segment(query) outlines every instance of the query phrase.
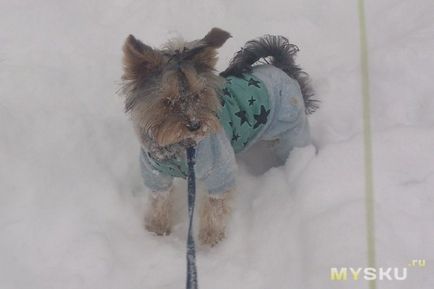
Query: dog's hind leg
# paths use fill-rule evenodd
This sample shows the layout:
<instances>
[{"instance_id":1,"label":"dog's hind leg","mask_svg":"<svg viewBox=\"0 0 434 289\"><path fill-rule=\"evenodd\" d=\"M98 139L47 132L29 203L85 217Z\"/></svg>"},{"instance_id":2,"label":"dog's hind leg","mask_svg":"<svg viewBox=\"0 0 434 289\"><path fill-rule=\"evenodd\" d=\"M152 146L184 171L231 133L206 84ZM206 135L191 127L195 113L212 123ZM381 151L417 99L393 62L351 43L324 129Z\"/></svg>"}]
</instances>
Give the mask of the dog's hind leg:
<instances>
[{"instance_id":1,"label":"dog's hind leg","mask_svg":"<svg viewBox=\"0 0 434 289\"><path fill-rule=\"evenodd\" d=\"M148 209L146 213L145 222L145 226L148 231L156 233L158 235L166 235L170 234L171 226L172 199L172 194L173 189L171 187L168 191L162 192L152 192L149 197L149 205Z\"/></svg>"},{"instance_id":2,"label":"dog's hind leg","mask_svg":"<svg viewBox=\"0 0 434 289\"><path fill-rule=\"evenodd\" d=\"M291 128L285 132L279 135L272 145L272 149L282 166L286 161L291 151L296 147L303 147L312 143L311 138L309 125L308 120L306 116L303 111L300 111L299 116L292 124Z\"/></svg>"},{"instance_id":3,"label":"dog's hind leg","mask_svg":"<svg viewBox=\"0 0 434 289\"><path fill-rule=\"evenodd\" d=\"M226 226L230 215L231 209L231 191L229 191L224 193L220 196L214 196L210 195L205 201L205 203L201 211L200 218L200 222L199 239L202 245L213 246L215 245L225 237Z\"/></svg>"}]
</instances>

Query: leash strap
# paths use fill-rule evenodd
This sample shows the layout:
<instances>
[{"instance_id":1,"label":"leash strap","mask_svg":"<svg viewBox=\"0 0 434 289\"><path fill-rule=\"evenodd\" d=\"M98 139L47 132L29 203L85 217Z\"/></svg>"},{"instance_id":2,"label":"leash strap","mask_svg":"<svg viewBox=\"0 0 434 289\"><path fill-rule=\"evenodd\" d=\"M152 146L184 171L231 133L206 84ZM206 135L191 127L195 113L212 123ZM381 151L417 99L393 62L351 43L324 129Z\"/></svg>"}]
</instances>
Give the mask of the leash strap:
<instances>
[{"instance_id":1,"label":"leash strap","mask_svg":"<svg viewBox=\"0 0 434 289\"><path fill-rule=\"evenodd\" d=\"M187 175L188 187L188 213L189 223L188 227L187 250L187 274L186 289L198 289L197 278L196 257L194 237L193 236L193 219L195 204L196 187L194 167L195 161L195 147L188 147L187 150L188 176Z\"/></svg>"}]
</instances>

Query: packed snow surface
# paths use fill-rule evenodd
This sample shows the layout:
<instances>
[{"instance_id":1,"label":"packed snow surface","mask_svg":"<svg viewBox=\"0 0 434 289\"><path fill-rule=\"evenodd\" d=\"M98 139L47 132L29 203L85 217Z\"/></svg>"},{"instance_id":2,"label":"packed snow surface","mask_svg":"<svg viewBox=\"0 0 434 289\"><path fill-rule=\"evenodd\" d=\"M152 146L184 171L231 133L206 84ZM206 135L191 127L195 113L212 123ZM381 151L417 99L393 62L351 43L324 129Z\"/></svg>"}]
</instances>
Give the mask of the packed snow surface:
<instances>
[{"instance_id":1,"label":"packed snow surface","mask_svg":"<svg viewBox=\"0 0 434 289\"><path fill-rule=\"evenodd\" d=\"M128 118L123 114L122 99L118 94L121 72L121 47L128 34L133 34L147 44L157 48L170 37L201 38L214 26L228 30L233 36L220 50L219 70L224 69L233 54L246 41L266 33L284 35L301 48L297 61L311 76L322 108L310 118L314 145L294 151L285 166L271 168L258 155L265 155L260 147L240 163L238 191L234 198L234 210L226 240L212 249L199 247L197 256L200 288L249 289L281 288L286 289L369 288L366 280L330 281L330 267L367 267L362 113L357 1L319 0L221 1L148 1L144 0L0 1L0 289L7 289L144 289L183 288L185 283L186 198L184 181L177 182L177 216L171 236L159 237L144 230L143 221L147 192L140 178L138 160L139 145ZM366 7L369 52L374 168L376 254L378 267L407 267L413 258L426 260L426 268L409 268L406 281L378 281L378 289L434 289L434 1L367 0Z\"/></svg>"}]
</instances>

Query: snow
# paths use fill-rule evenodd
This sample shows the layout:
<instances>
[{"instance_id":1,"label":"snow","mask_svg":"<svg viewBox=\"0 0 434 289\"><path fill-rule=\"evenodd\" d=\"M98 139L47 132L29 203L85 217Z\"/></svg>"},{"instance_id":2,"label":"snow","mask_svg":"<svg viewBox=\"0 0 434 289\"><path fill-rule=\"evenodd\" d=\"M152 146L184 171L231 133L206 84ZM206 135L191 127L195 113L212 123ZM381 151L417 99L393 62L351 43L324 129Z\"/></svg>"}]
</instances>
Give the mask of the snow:
<instances>
[{"instance_id":1,"label":"snow","mask_svg":"<svg viewBox=\"0 0 434 289\"><path fill-rule=\"evenodd\" d=\"M186 198L184 181L177 182L177 218L172 234L167 237L157 237L145 231L143 225L146 191L139 176L138 157L139 146L127 117L123 114L121 97L117 94L121 72L121 46L128 34L132 33L149 45L158 46L171 37L200 38L214 25L227 30L234 36L221 48L218 69L223 69L233 54L245 41L266 33L286 35L301 48L297 61L311 74L322 108L310 118L315 146L295 150L285 166L268 169L269 162L250 156L240 164L239 188L234 200L234 211L226 240L213 249L200 248L197 256L200 288L304 288L369 288L366 281L330 281L330 267L367 267L363 162L363 149L358 26L356 1L226 1L131 1L112 0L68 1L4 1L0 2L0 171L0 289L95 288L184 288L185 281ZM427 268L410 268L406 281L379 281L378 289L433 288L434 284L434 153L434 87L433 83L434 3L430 1L366 0L371 80L377 267L406 267L412 259L426 259Z\"/></svg>"}]
</instances>

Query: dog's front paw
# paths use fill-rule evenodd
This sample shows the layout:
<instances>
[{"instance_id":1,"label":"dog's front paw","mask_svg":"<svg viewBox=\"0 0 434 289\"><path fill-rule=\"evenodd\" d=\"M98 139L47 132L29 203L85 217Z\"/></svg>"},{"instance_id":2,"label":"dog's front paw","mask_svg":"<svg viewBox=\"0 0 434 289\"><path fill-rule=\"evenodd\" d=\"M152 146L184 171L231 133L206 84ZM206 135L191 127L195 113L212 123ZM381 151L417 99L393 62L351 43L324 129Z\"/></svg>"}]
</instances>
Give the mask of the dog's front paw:
<instances>
[{"instance_id":1,"label":"dog's front paw","mask_svg":"<svg viewBox=\"0 0 434 289\"><path fill-rule=\"evenodd\" d=\"M166 219L156 218L145 218L145 228L149 231L155 233L160 236L169 235L171 230L171 227L169 223Z\"/></svg>"},{"instance_id":2,"label":"dog's front paw","mask_svg":"<svg viewBox=\"0 0 434 289\"><path fill-rule=\"evenodd\" d=\"M171 228L170 216L171 214L171 198L170 200L171 191L163 193L153 193L150 197L150 205L147 212L145 219L145 226L148 231L156 233L158 235L166 235L170 234Z\"/></svg>"},{"instance_id":3,"label":"dog's front paw","mask_svg":"<svg viewBox=\"0 0 434 289\"><path fill-rule=\"evenodd\" d=\"M225 238L225 228L220 228L209 226L211 227L202 227L200 228L199 237L200 243L203 245L212 247Z\"/></svg>"},{"instance_id":4,"label":"dog's front paw","mask_svg":"<svg viewBox=\"0 0 434 289\"><path fill-rule=\"evenodd\" d=\"M202 245L211 246L215 246L219 242L225 238L226 225L230 211L229 200L229 191L223 195L223 198L217 198L209 197L206 202L202 210L200 218L200 222L199 239Z\"/></svg>"}]
</instances>

